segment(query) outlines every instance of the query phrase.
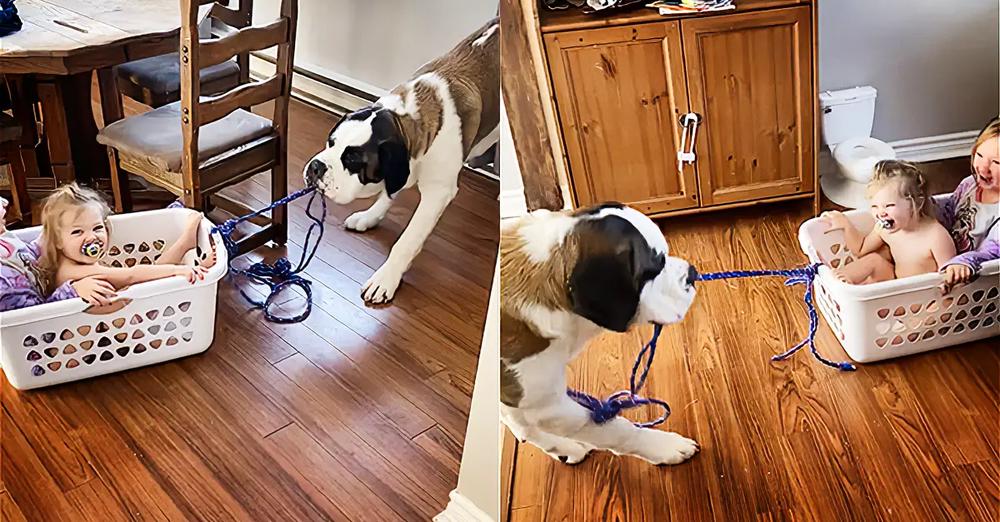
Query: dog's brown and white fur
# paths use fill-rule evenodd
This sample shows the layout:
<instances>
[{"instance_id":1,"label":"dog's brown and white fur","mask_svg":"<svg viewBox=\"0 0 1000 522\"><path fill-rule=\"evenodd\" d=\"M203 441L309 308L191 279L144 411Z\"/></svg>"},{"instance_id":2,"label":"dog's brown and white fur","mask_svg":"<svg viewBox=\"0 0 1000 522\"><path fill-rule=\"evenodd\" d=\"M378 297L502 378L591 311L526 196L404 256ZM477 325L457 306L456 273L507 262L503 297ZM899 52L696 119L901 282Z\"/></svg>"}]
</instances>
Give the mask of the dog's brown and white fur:
<instances>
[{"instance_id":1,"label":"dog's brown and white fur","mask_svg":"<svg viewBox=\"0 0 1000 522\"><path fill-rule=\"evenodd\" d=\"M588 411L566 395L565 367L593 337L605 329L623 332L633 325L648 323L669 324L682 319L694 298L695 271L686 261L668 256L668 244L656 224L637 211L614 203L573 212L536 211L501 230L501 416L516 438L534 444L553 457L567 463L578 463L593 449L609 450L617 454L637 456L655 464L678 464L698 452L698 444L676 433L637 427L622 417L600 424L593 423Z\"/></svg>"},{"instance_id":2,"label":"dog's brown and white fur","mask_svg":"<svg viewBox=\"0 0 1000 522\"><path fill-rule=\"evenodd\" d=\"M304 174L306 185L317 187L326 197L339 204L345 204L360 198L378 197L369 209L352 214L345 221L345 228L360 232L375 227L387 213L397 192L415 186L420 190L420 202L410 222L393 247L386 261L363 286L362 295L367 303L383 303L392 299L402 278L447 206L457 193L459 174L466 159L480 155L497 140L499 119L499 19L495 18L465 39L449 52L419 69L413 77L370 106L346 115L331 131L326 148L307 163Z\"/></svg>"}]
</instances>

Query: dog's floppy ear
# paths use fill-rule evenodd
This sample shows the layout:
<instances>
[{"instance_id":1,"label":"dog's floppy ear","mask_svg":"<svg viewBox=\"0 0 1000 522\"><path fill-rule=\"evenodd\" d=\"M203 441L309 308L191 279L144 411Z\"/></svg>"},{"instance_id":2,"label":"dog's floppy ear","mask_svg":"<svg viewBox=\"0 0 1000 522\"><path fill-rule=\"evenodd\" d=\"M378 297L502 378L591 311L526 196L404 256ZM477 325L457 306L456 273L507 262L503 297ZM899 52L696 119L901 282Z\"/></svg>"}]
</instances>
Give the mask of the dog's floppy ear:
<instances>
[{"instance_id":1,"label":"dog's floppy ear","mask_svg":"<svg viewBox=\"0 0 1000 522\"><path fill-rule=\"evenodd\" d=\"M645 281L640 282L641 277L637 277L636 250L642 249L645 242L631 224L618 216L606 216L598 219L585 219L579 222L572 233L576 235L579 256L569 278L569 298L574 312L609 330L623 332L627 330L638 309L641 289Z\"/></svg>"},{"instance_id":2,"label":"dog's floppy ear","mask_svg":"<svg viewBox=\"0 0 1000 522\"><path fill-rule=\"evenodd\" d=\"M610 253L587 257L579 260L571 274L569 284L569 295L573 312L606 329L625 333L638 310L639 296L634 287L628 252L618 254Z\"/></svg>"},{"instance_id":3,"label":"dog's floppy ear","mask_svg":"<svg viewBox=\"0 0 1000 522\"><path fill-rule=\"evenodd\" d=\"M408 180L409 174L409 153L405 146L398 142L392 141L386 141L379 144L378 149L378 160L379 170L378 175L384 180L386 192L390 197L403 188Z\"/></svg>"},{"instance_id":4,"label":"dog's floppy ear","mask_svg":"<svg viewBox=\"0 0 1000 522\"><path fill-rule=\"evenodd\" d=\"M389 196L393 195L404 187L409 177L409 153L403 137L395 119L395 115L390 110L379 110L373 122L373 137L377 142L378 170L375 174L384 181L386 191Z\"/></svg>"}]
</instances>

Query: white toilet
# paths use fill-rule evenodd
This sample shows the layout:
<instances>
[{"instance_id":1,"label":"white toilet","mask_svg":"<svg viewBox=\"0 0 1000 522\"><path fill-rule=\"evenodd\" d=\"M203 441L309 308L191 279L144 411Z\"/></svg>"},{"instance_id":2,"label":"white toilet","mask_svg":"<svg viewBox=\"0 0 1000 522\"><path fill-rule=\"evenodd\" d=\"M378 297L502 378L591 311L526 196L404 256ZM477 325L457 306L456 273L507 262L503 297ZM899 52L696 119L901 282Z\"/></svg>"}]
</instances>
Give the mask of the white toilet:
<instances>
[{"instance_id":1,"label":"white toilet","mask_svg":"<svg viewBox=\"0 0 1000 522\"><path fill-rule=\"evenodd\" d=\"M834 203L849 208L866 208L865 186L872 176L874 166L878 161L896 158L895 151L886 143L871 137L877 91L871 85L820 93L820 104L822 112L823 136L839 168L839 172L824 173L820 180L823 193Z\"/></svg>"}]
</instances>

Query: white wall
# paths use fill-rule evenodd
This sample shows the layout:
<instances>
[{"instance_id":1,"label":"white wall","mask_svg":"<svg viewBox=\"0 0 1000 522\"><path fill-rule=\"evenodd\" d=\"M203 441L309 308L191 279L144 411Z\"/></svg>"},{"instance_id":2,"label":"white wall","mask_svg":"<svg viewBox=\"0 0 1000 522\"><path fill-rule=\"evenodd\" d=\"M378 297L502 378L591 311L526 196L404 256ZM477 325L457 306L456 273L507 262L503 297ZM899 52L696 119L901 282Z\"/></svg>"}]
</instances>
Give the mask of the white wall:
<instances>
[{"instance_id":1,"label":"white wall","mask_svg":"<svg viewBox=\"0 0 1000 522\"><path fill-rule=\"evenodd\" d=\"M830 0L819 2L819 83L822 91L872 84L878 91L873 136L886 142L979 130L991 116L997 116L1000 94L1000 39L1000 2L996 0Z\"/></svg>"},{"instance_id":2,"label":"white wall","mask_svg":"<svg viewBox=\"0 0 1000 522\"><path fill-rule=\"evenodd\" d=\"M501 219L516 217L526 214L527 210L522 176L514 146L510 126L502 96L501 99L500 142L500 177L501 185L499 210Z\"/></svg>"},{"instance_id":3,"label":"white wall","mask_svg":"<svg viewBox=\"0 0 1000 522\"><path fill-rule=\"evenodd\" d=\"M502 432L499 410L500 401L499 308L499 257L496 265L482 342L457 487L450 494L451 499L445 511L434 518L434 522L494 522L499 520L500 465Z\"/></svg>"},{"instance_id":4,"label":"white wall","mask_svg":"<svg viewBox=\"0 0 1000 522\"><path fill-rule=\"evenodd\" d=\"M335 79L374 94L380 94L406 79L420 66L450 49L461 40L496 15L498 0L299 0L299 18L297 28L295 65ZM254 22L271 20L277 16L280 0L254 0Z\"/></svg>"}]
</instances>

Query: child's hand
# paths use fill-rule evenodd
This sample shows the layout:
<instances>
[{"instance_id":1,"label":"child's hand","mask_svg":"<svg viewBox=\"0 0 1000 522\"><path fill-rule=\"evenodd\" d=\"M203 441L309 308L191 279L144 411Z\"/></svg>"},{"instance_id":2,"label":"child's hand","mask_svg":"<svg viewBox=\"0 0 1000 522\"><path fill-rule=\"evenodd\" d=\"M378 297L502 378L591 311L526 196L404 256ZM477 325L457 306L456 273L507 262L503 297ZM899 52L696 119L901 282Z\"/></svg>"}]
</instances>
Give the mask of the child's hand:
<instances>
[{"instance_id":1,"label":"child's hand","mask_svg":"<svg viewBox=\"0 0 1000 522\"><path fill-rule=\"evenodd\" d=\"M827 233L837 230L842 230L849 226L850 226L850 221L842 212L836 211L828 211L821 214L820 219L828 223L829 227Z\"/></svg>"},{"instance_id":2,"label":"child's hand","mask_svg":"<svg viewBox=\"0 0 1000 522\"><path fill-rule=\"evenodd\" d=\"M943 294L949 293L954 286L960 283L964 284L969 282L972 277L972 270L969 266L961 264L952 264L945 267L942 272L942 276L944 280L941 289Z\"/></svg>"},{"instance_id":3,"label":"child's hand","mask_svg":"<svg viewBox=\"0 0 1000 522\"><path fill-rule=\"evenodd\" d=\"M87 304L101 306L109 305L117 295L115 288L108 281L101 277L97 276L89 276L71 283L72 288L76 291L77 295L84 300Z\"/></svg>"},{"instance_id":4,"label":"child's hand","mask_svg":"<svg viewBox=\"0 0 1000 522\"><path fill-rule=\"evenodd\" d=\"M179 266L176 275L186 277L189 283L193 284L200 280L204 280L205 275L209 269L199 265L193 266Z\"/></svg>"}]
</instances>

